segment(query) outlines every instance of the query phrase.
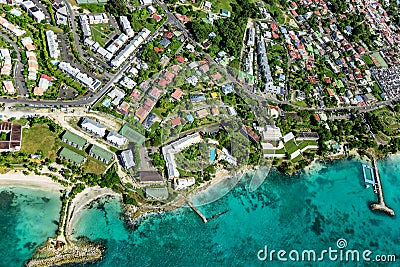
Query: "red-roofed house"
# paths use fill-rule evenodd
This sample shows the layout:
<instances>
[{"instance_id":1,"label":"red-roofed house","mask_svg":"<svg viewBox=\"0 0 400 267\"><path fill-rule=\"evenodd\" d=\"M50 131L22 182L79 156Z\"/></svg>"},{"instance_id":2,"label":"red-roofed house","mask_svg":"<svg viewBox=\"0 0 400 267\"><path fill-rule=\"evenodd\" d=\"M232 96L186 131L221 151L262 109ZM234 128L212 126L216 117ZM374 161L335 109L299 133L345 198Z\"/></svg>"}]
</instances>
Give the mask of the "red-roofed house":
<instances>
[{"instance_id":1,"label":"red-roofed house","mask_svg":"<svg viewBox=\"0 0 400 267\"><path fill-rule=\"evenodd\" d=\"M315 113L314 116L317 121L320 121L321 120L319 114Z\"/></svg>"},{"instance_id":2,"label":"red-roofed house","mask_svg":"<svg viewBox=\"0 0 400 267\"><path fill-rule=\"evenodd\" d=\"M219 72L216 72L210 76L215 80L218 80L222 78L222 76Z\"/></svg>"},{"instance_id":3,"label":"red-roofed house","mask_svg":"<svg viewBox=\"0 0 400 267\"><path fill-rule=\"evenodd\" d=\"M158 85L161 87L165 87L168 83L164 78L162 78L158 81Z\"/></svg>"},{"instance_id":4,"label":"red-roofed house","mask_svg":"<svg viewBox=\"0 0 400 267\"><path fill-rule=\"evenodd\" d=\"M121 103L120 106L117 107L116 111L121 114L124 115L130 114L129 113L129 107L130 107L129 103L128 103L124 101L124 102Z\"/></svg>"},{"instance_id":5,"label":"red-roofed house","mask_svg":"<svg viewBox=\"0 0 400 267\"><path fill-rule=\"evenodd\" d=\"M173 78L174 78L174 74L168 71L166 71L164 75L165 78L169 83L172 82Z\"/></svg>"},{"instance_id":6,"label":"red-roofed house","mask_svg":"<svg viewBox=\"0 0 400 267\"><path fill-rule=\"evenodd\" d=\"M208 65L209 64L205 64L199 67L199 69L203 71L205 73L209 71L210 69Z\"/></svg>"},{"instance_id":7,"label":"red-roofed house","mask_svg":"<svg viewBox=\"0 0 400 267\"><path fill-rule=\"evenodd\" d=\"M177 65L173 65L171 68L173 72L175 75L178 74L178 73L181 69L181 67Z\"/></svg>"},{"instance_id":8,"label":"red-roofed house","mask_svg":"<svg viewBox=\"0 0 400 267\"><path fill-rule=\"evenodd\" d=\"M176 89L171 95L172 98L178 101L180 101L180 99L183 93L180 89Z\"/></svg>"},{"instance_id":9,"label":"red-roofed house","mask_svg":"<svg viewBox=\"0 0 400 267\"><path fill-rule=\"evenodd\" d=\"M327 88L327 91L330 97L334 96L335 95L333 90L331 88Z\"/></svg>"},{"instance_id":10,"label":"red-roofed house","mask_svg":"<svg viewBox=\"0 0 400 267\"><path fill-rule=\"evenodd\" d=\"M153 88L148 94L152 97L156 99L158 99L160 96L162 92L163 91L156 89L158 88Z\"/></svg>"},{"instance_id":11,"label":"red-roofed house","mask_svg":"<svg viewBox=\"0 0 400 267\"><path fill-rule=\"evenodd\" d=\"M130 97L135 100L137 100L135 101L139 100L140 96L140 91L138 89L134 89L131 94Z\"/></svg>"},{"instance_id":12,"label":"red-roofed house","mask_svg":"<svg viewBox=\"0 0 400 267\"><path fill-rule=\"evenodd\" d=\"M176 58L179 63L184 63L185 62L185 58L181 57L183 56L178 55Z\"/></svg>"},{"instance_id":13,"label":"red-roofed house","mask_svg":"<svg viewBox=\"0 0 400 267\"><path fill-rule=\"evenodd\" d=\"M152 18L154 18L157 22L161 21L162 17L158 15L155 13L153 15L152 13Z\"/></svg>"},{"instance_id":14,"label":"red-roofed house","mask_svg":"<svg viewBox=\"0 0 400 267\"><path fill-rule=\"evenodd\" d=\"M146 99L143 106L147 111L151 111L156 103L157 102L150 99L151 98L146 98Z\"/></svg>"},{"instance_id":15,"label":"red-roofed house","mask_svg":"<svg viewBox=\"0 0 400 267\"><path fill-rule=\"evenodd\" d=\"M149 113L149 111L142 107L140 107L137 111L136 109L135 116L140 120L138 121L143 122L145 118L146 118Z\"/></svg>"},{"instance_id":16,"label":"red-roofed house","mask_svg":"<svg viewBox=\"0 0 400 267\"><path fill-rule=\"evenodd\" d=\"M179 117L172 119L171 122L172 127L177 127L175 126L181 125L181 118Z\"/></svg>"},{"instance_id":17,"label":"red-roofed house","mask_svg":"<svg viewBox=\"0 0 400 267\"><path fill-rule=\"evenodd\" d=\"M176 16L182 23L186 23L190 21L190 20L186 15L176 14Z\"/></svg>"}]
</instances>

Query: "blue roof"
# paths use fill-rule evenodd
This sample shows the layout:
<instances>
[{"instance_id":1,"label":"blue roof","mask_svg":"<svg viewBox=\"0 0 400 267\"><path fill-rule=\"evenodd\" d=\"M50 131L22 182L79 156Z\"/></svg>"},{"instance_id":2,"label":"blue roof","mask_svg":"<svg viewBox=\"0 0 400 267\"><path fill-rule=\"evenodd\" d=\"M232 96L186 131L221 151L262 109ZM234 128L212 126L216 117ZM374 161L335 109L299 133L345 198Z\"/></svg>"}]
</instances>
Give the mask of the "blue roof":
<instances>
[{"instance_id":1,"label":"blue roof","mask_svg":"<svg viewBox=\"0 0 400 267\"><path fill-rule=\"evenodd\" d=\"M193 118L192 114L188 114L186 117L186 118L189 122L193 122L194 120L194 116Z\"/></svg>"},{"instance_id":2,"label":"blue roof","mask_svg":"<svg viewBox=\"0 0 400 267\"><path fill-rule=\"evenodd\" d=\"M204 95L205 94L199 94L197 95L192 95L190 96L190 100L193 102L205 101L206 99Z\"/></svg>"},{"instance_id":3,"label":"blue roof","mask_svg":"<svg viewBox=\"0 0 400 267\"><path fill-rule=\"evenodd\" d=\"M225 85L223 85L222 88L222 90L224 94L228 94L232 92L233 92L233 85L229 84Z\"/></svg>"},{"instance_id":4,"label":"blue roof","mask_svg":"<svg viewBox=\"0 0 400 267\"><path fill-rule=\"evenodd\" d=\"M286 34L287 32L286 28L282 26L281 25L280 29L283 34Z\"/></svg>"},{"instance_id":5,"label":"blue roof","mask_svg":"<svg viewBox=\"0 0 400 267\"><path fill-rule=\"evenodd\" d=\"M356 98L358 102L363 102L363 100L361 96L357 95Z\"/></svg>"},{"instance_id":6,"label":"blue roof","mask_svg":"<svg viewBox=\"0 0 400 267\"><path fill-rule=\"evenodd\" d=\"M170 43L171 45L171 40L170 42L167 38L164 38L159 42L161 46L162 45L165 49Z\"/></svg>"}]
</instances>

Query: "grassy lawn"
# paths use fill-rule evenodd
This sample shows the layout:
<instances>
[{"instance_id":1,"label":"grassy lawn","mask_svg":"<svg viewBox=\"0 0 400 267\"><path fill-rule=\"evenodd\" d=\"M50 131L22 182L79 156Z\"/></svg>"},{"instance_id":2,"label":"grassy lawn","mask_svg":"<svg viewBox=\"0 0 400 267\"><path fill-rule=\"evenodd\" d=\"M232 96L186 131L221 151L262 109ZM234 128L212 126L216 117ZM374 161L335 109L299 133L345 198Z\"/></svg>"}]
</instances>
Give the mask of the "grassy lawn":
<instances>
[{"instance_id":1,"label":"grassy lawn","mask_svg":"<svg viewBox=\"0 0 400 267\"><path fill-rule=\"evenodd\" d=\"M63 33L63 30L61 28L54 26L50 25L46 25L45 27L47 30L51 30L56 33Z\"/></svg>"},{"instance_id":2,"label":"grassy lawn","mask_svg":"<svg viewBox=\"0 0 400 267\"><path fill-rule=\"evenodd\" d=\"M301 160L302 159L302 155L300 153L298 156L291 160L293 164L294 163L295 163Z\"/></svg>"},{"instance_id":3,"label":"grassy lawn","mask_svg":"<svg viewBox=\"0 0 400 267\"><path fill-rule=\"evenodd\" d=\"M56 134L50 131L47 125L41 124L37 124L32 127L28 129L23 129L22 139L22 143L21 152L29 153L34 154L40 151L42 152L44 157L48 158L52 161L55 161L57 154L56 154L60 147L59 142L56 142L58 138Z\"/></svg>"},{"instance_id":4,"label":"grassy lawn","mask_svg":"<svg viewBox=\"0 0 400 267\"><path fill-rule=\"evenodd\" d=\"M298 146L296 144L293 139L291 140L286 143L285 144L286 151L290 154L291 154L297 150L298 150Z\"/></svg>"},{"instance_id":5,"label":"grassy lawn","mask_svg":"<svg viewBox=\"0 0 400 267\"><path fill-rule=\"evenodd\" d=\"M221 9L226 9L232 12L232 8L230 4L232 3L236 3L236 1L234 0L210 0L210 1L212 4L212 11L218 14L218 12L219 14Z\"/></svg>"},{"instance_id":6,"label":"grassy lawn","mask_svg":"<svg viewBox=\"0 0 400 267\"><path fill-rule=\"evenodd\" d=\"M81 4L80 7L84 9L88 9L91 13L101 13L105 11L105 5L103 4Z\"/></svg>"},{"instance_id":7,"label":"grassy lawn","mask_svg":"<svg viewBox=\"0 0 400 267\"><path fill-rule=\"evenodd\" d=\"M88 157L86 163L85 161L84 167L87 173L92 173L100 175L104 173L106 169L106 166L102 163L99 161L92 158Z\"/></svg>"},{"instance_id":8,"label":"grassy lawn","mask_svg":"<svg viewBox=\"0 0 400 267\"><path fill-rule=\"evenodd\" d=\"M393 136L398 134L400 130L400 115L398 114L393 113L387 109L383 109L375 111L374 112L375 114L379 120L379 124L384 128L382 128L383 132L389 135Z\"/></svg>"},{"instance_id":9,"label":"grassy lawn","mask_svg":"<svg viewBox=\"0 0 400 267\"><path fill-rule=\"evenodd\" d=\"M296 101L292 103L295 105L301 107L307 107L305 108L309 107L305 101L304 100L302 101Z\"/></svg>"},{"instance_id":10,"label":"grassy lawn","mask_svg":"<svg viewBox=\"0 0 400 267\"><path fill-rule=\"evenodd\" d=\"M300 150L301 149L302 149L309 145L318 145L318 142L317 141L309 140L310 141L305 140L307 141L302 141L302 142L298 144Z\"/></svg>"},{"instance_id":11,"label":"grassy lawn","mask_svg":"<svg viewBox=\"0 0 400 267\"><path fill-rule=\"evenodd\" d=\"M110 33L112 32L109 24L93 24L91 25L90 25L92 32L92 36L94 41L98 42L103 48L105 44L105 40Z\"/></svg>"}]
</instances>

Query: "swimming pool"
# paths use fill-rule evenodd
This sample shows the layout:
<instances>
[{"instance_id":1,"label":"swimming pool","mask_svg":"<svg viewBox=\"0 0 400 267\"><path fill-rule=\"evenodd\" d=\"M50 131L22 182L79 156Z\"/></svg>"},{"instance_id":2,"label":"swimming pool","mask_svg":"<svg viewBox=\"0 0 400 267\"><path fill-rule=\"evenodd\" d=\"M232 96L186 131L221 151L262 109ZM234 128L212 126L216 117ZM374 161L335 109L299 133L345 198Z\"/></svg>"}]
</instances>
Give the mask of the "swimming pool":
<instances>
[{"instance_id":1,"label":"swimming pool","mask_svg":"<svg viewBox=\"0 0 400 267\"><path fill-rule=\"evenodd\" d=\"M210 162L213 162L214 161L216 156L216 152L215 149L211 149L210 152Z\"/></svg>"},{"instance_id":2,"label":"swimming pool","mask_svg":"<svg viewBox=\"0 0 400 267\"><path fill-rule=\"evenodd\" d=\"M108 98L104 100L102 104L107 107L109 107L111 102L111 99Z\"/></svg>"}]
</instances>

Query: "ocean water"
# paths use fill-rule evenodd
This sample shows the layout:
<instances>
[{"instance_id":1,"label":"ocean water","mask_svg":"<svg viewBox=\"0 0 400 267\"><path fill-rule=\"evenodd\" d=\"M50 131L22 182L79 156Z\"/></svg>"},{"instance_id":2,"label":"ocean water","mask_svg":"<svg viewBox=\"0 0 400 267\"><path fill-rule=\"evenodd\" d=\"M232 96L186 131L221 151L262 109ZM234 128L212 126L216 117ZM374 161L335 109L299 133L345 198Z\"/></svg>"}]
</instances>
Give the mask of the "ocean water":
<instances>
[{"instance_id":1,"label":"ocean water","mask_svg":"<svg viewBox=\"0 0 400 267\"><path fill-rule=\"evenodd\" d=\"M59 212L61 206L60 193L29 188L9 186L0 186L0 265L5 267L22 266L24 262L30 258L35 248L42 243L55 234L57 227L56 221L58 220Z\"/></svg>"},{"instance_id":2,"label":"ocean water","mask_svg":"<svg viewBox=\"0 0 400 267\"><path fill-rule=\"evenodd\" d=\"M399 266L400 234L400 157L392 157L378 163L387 204L394 209L397 215L392 217L370 211L369 202L377 200L372 188L364 188L360 161L353 159L347 159L319 165L306 172L291 176L287 176L275 171L271 171L262 185L255 191L249 192L250 177L244 176L238 184L216 201L197 207L209 218L217 214L222 214L204 224L199 217L188 207L183 207L171 212L150 215L141 220L135 229L127 229L123 221L120 202L112 199L104 199L88 208L83 210L73 226L74 230L73 237L86 236L92 240L101 242L107 247L104 259L92 265L105 267L114 266ZM339 260L333 261L325 254L323 262L297 261L282 262L277 259L276 252L273 258L262 259L266 245L270 254L271 250L285 250L287 259L290 251L295 250L301 254L303 250L314 250L319 258L321 250L338 249L339 238L342 251L357 250L360 254L360 262ZM207 203L207 199L213 199L217 193L223 192L232 180L219 184L212 190L208 190L193 199L193 203ZM369 250L373 253L368 257L374 260L376 255L384 255L395 254L398 262L379 265L375 262L362 261L363 250ZM5 247L11 243L4 244L2 239L0 245ZM4 257L13 257L5 252Z\"/></svg>"},{"instance_id":3,"label":"ocean water","mask_svg":"<svg viewBox=\"0 0 400 267\"><path fill-rule=\"evenodd\" d=\"M372 188L364 188L360 161L353 159L340 160L318 166L306 172L291 176L287 176L275 171L270 172L263 184L256 191L249 193L249 180L246 176L228 193L216 201L198 207L208 218L219 213L224 213L205 224L201 220L191 209L184 207L171 212L147 216L134 230L126 229L121 219L121 207L116 200L104 200L83 212L75 225L74 237L85 236L104 243L107 249L104 259L94 266L284 266L345 266L346 256L333 261L325 254L322 262L309 262L306 254L305 261L289 262L278 261L276 255L263 261L257 257L258 252L268 246L268 253L272 250L299 251L300 257L303 250L315 250L317 260L322 250L331 248L338 250L338 240L342 239L340 244L342 251L359 250L360 262L353 261L350 254L346 266L376 266L377 262L366 262L362 260L363 250L370 250L372 254L369 258L373 260L376 255L396 255L398 263L391 263L384 266L398 266L400 261L400 197L398 193L400 188L400 158L393 157L379 163L386 203L399 215L392 217L370 211L369 203L377 200ZM195 203L202 203L227 186L222 183L191 200Z\"/></svg>"}]
</instances>

